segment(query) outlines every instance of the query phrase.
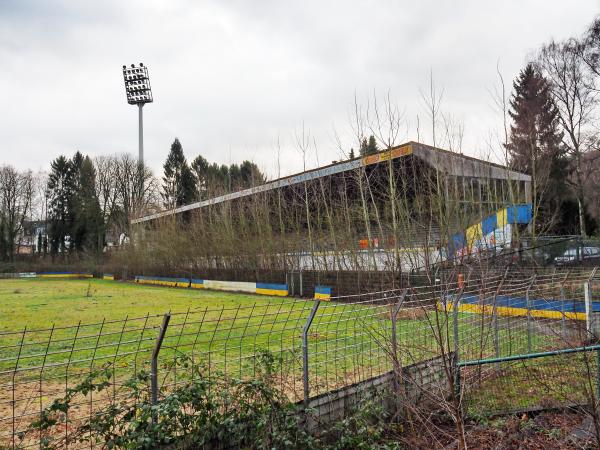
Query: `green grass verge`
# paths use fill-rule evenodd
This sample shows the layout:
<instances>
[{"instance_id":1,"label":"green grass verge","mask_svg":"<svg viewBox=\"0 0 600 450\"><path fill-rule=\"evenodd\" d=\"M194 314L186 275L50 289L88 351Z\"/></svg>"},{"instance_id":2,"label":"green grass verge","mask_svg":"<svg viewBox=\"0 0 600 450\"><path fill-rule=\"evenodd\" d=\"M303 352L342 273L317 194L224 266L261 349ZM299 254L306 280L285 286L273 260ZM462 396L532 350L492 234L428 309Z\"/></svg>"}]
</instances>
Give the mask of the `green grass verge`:
<instances>
[{"instance_id":1,"label":"green grass verge","mask_svg":"<svg viewBox=\"0 0 600 450\"><path fill-rule=\"evenodd\" d=\"M466 381L465 404L467 413L474 417L486 416L523 410L553 408L576 405L586 405L591 397L598 397L598 362L596 352L584 352L575 354L550 356L531 360L524 360L481 367L482 378L478 377L478 367L463 368Z\"/></svg>"}]
</instances>

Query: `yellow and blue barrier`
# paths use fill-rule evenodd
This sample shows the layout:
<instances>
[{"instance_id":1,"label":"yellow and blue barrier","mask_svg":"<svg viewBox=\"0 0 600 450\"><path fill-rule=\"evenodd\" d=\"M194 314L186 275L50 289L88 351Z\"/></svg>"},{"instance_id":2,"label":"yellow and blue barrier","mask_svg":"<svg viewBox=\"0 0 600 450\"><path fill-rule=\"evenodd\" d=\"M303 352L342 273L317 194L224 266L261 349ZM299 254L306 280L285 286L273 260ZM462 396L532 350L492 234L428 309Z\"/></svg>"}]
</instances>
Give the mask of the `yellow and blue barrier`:
<instances>
[{"instance_id":1,"label":"yellow and blue barrier","mask_svg":"<svg viewBox=\"0 0 600 450\"><path fill-rule=\"evenodd\" d=\"M315 293L314 298L320 300L329 301L330 299L331 301L332 291L331 287L325 286L315 286Z\"/></svg>"},{"instance_id":2,"label":"yellow and blue barrier","mask_svg":"<svg viewBox=\"0 0 600 450\"><path fill-rule=\"evenodd\" d=\"M474 313L488 315L492 315L495 310L498 315L502 316L525 317L529 314L533 317L539 318L560 319L564 318L568 319L585 321L586 319L584 302L575 300L543 299L529 299L529 309L526 297L517 297L502 295L497 295L494 305L494 298L482 299L477 295L461 297L458 307L458 312ZM455 311L454 299L450 299L445 302L438 301L438 310ZM600 302L593 302L593 310L600 312Z\"/></svg>"},{"instance_id":3,"label":"yellow and blue barrier","mask_svg":"<svg viewBox=\"0 0 600 450\"><path fill-rule=\"evenodd\" d=\"M37 277L42 278L92 278L94 274L86 273L63 272L42 272L36 274Z\"/></svg>"},{"instance_id":4,"label":"yellow and blue barrier","mask_svg":"<svg viewBox=\"0 0 600 450\"><path fill-rule=\"evenodd\" d=\"M189 278L151 277L152 276L135 276L135 282L139 284L144 284L174 287L182 287L194 289L205 289L236 292L245 292L255 294L275 296L287 296L289 292L287 284L279 284L255 282L224 281Z\"/></svg>"},{"instance_id":5,"label":"yellow and blue barrier","mask_svg":"<svg viewBox=\"0 0 600 450\"><path fill-rule=\"evenodd\" d=\"M161 277L139 276L135 276L135 282L139 284L145 284L162 286L175 287L189 287L190 283L190 278L181 278Z\"/></svg>"},{"instance_id":6,"label":"yellow and blue barrier","mask_svg":"<svg viewBox=\"0 0 600 450\"><path fill-rule=\"evenodd\" d=\"M261 295L282 296L288 296L288 288L287 284L278 284L264 283L256 282L256 293Z\"/></svg>"},{"instance_id":7,"label":"yellow and blue barrier","mask_svg":"<svg viewBox=\"0 0 600 450\"><path fill-rule=\"evenodd\" d=\"M114 274L103 274L102 280L107 280L114 281L115 279Z\"/></svg>"},{"instance_id":8,"label":"yellow and blue barrier","mask_svg":"<svg viewBox=\"0 0 600 450\"><path fill-rule=\"evenodd\" d=\"M200 279L191 279L190 282L190 286L188 287L195 289L202 289L205 287L204 284L204 280Z\"/></svg>"}]
</instances>

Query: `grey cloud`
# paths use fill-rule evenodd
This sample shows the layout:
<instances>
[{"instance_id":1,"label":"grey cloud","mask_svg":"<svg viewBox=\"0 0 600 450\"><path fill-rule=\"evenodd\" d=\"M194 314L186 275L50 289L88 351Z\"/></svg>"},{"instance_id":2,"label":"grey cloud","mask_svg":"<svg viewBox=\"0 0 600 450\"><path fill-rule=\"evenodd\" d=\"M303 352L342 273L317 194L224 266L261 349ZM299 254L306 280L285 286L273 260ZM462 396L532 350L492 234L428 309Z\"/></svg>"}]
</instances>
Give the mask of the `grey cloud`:
<instances>
[{"instance_id":1,"label":"grey cloud","mask_svg":"<svg viewBox=\"0 0 600 450\"><path fill-rule=\"evenodd\" d=\"M374 92L384 94L389 90L412 123L408 138L415 138L414 121L417 114L426 119L418 88L426 85L430 68L445 91L443 111L465 120L467 153L481 152L490 129L499 126L488 91L497 82L495 70L498 59L508 84L522 66L528 54L551 37L561 38L580 33L598 11L598 2L579 3L530 1L490 2L390 1L208 1L43 1L0 1L0 137L2 161L24 168L46 168L53 157L78 150L92 155L137 150L136 110L125 103L120 65L142 61L148 65L156 103L145 106L145 137L147 161L158 173L173 138L178 135L190 160L200 152L212 161L227 162L250 158L275 175L275 141L282 142L282 169L287 173L301 169L301 158L294 146L294 135L304 124L317 143L320 163L339 158L333 131L340 133L346 147L353 146L348 117L355 92L362 103Z\"/></svg>"}]
</instances>

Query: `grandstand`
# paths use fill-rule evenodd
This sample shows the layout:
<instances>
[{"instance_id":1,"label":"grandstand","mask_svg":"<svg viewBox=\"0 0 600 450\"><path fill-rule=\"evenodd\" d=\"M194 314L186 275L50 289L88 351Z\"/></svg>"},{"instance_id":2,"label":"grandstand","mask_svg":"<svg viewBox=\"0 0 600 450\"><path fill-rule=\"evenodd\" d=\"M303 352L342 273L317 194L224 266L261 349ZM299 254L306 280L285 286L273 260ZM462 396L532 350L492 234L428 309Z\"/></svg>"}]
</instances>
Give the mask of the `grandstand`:
<instances>
[{"instance_id":1,"label":"grandstand","mask_svg":"<svg viewBox=\"0 0 600 450\"><path fill-rule=\"evenodd\" d=\"M260 241L261 265L268 253L280 260L285 254L286 267L296 269L356 269L387 270L396 266L413 269L421 265L453 255L465 255L491 246L495 249L510 246L515 227L529 223L531 214L531 177L501 165L415 142L410 142L390 149L281 178L247 189L229 193L135 219L133 223L152 231L165 221L184 220L186 228L206 235L207 257L222 257L226 267L228 258L239 258L248 240ZM217 232L231 228L233 235L245 236L238 244L238 251L219 247Z\"/></svg>"}]
</instances>

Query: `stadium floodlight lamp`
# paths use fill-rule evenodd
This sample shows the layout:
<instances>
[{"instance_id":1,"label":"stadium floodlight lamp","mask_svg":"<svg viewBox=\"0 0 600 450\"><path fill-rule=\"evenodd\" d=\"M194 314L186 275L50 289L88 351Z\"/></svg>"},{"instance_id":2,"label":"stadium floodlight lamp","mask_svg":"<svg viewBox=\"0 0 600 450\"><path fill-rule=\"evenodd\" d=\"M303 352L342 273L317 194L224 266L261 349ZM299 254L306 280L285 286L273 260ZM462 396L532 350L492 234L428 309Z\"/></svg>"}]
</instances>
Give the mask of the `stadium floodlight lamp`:
<instances>
[{"instance_id":1,"label":"stadium floodlight lamp","mask_svg":"<svg viewBox=\"0 0 600 450\"><path fill-rule=\"evenodd\" d=\"M144 161L143 138L143 106L147 103L153 103L153 98L148 73L148 69L142 62L136 67L134 63L129 67L123 64L122 69L127 101L130 105L138 105L139 144L138 168L143 171ZM143 192L143 176L140 176L140 192Z\"/></svg>"},{"instance_id":2,"label":"stadium floodlight lamp","mask_svg":"<svg viewBox=\"0 0 600 450\"><path fill-rule=\"evenodd\" d=\"M148 68L141 63L137 68L133 63L129 69L124 64L123 69L123 75L127 100L128 103L132 105L141 105L153 102L153 98L148 73Z\"/></svg>"}]
</instances>

